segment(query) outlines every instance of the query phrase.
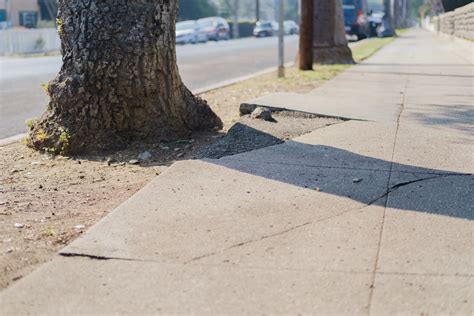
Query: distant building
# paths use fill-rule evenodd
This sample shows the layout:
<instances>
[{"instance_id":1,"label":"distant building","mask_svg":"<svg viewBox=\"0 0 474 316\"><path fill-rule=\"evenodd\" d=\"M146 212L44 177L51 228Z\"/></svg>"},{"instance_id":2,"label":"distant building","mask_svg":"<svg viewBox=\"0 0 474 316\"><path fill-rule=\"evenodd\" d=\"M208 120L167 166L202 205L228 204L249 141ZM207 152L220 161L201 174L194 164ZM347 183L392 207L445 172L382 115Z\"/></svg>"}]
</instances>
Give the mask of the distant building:
<instances>
[{"instance_id":1,"label":"distant building","mask_svg":"<svg viewBox=\"0 0 474 316\"><path fill-rule=\"evenodd\" d=\"M13 26L13 27L17 27L21 26L31 28L36 26L39 19L40 13L40 9L37 0L0 0L0 29Z\"/></svg>"}]
</instances>

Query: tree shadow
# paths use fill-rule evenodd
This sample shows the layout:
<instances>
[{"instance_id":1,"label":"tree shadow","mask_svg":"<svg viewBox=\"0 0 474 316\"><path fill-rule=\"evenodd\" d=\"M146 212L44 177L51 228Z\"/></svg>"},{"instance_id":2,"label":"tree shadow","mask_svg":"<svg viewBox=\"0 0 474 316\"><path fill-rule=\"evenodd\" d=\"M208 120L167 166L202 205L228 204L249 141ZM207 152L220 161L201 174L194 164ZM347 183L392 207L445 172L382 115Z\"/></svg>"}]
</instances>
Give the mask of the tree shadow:
<instances>
[{"instance_id":1,"label":"tree shadow","mask_svg":"<svg viewBox=\"0 0 474 316\"><path fill-rule=\"evenodd\" d=\"M365 74L378 74L399 75L420 76L434 77L438 77L457 78L468 78L472 80L474 78L470 75L449 74L431 73L419 73L415 72L389 71L356 71L352 70L354 71L349 71L350 73Z\"/></svg>"},{"instance_id":2,"label":"tree shadow","mask_svg":"<svg viewBox=\"0 0 474 316\"><path fill-rule=\"evenodd\" d=\"M469 67L474 67L474 65L470 64L434 64L426 63L428 64L422 63L424 64L416 63L379 63L369 62L365 62L360 64L362 66L400 66L421 67L464 67L462 68Z\"/></svg>"},{"instance_id":3,"label":"tree shadow","mask_svg":"<svg viewBox=\"0 0 474 316\"><path fill-rule=\"evenodd\" d=\"M377 158L362 155L346 150L330 146L304 144L296 141L288 141L286 143L219 159L204 159L208 162L245 173L271 180L277 181L310 190L315 190L319 194L329 194L357 201L367 205L375 205L386 206L399 210L414 211L472 220L473 191L474 179L473 175L450 171L424 168L412 165L401 164ZM253 134L261 132L253 130Z\"/></svg>"},{"instance_id":4,"label":"tree shadow","mask_svg":"<svg viewBox=\"0 0 474 316\"><path fill-rule=\"evenodd\" d=\"M424 125L434 126L438 126L449 129L462 132L470 136L474 135L474 129L472 125L474 121L474 107L461 104L446 105L432 104L421 105L433 108L433 112L422 111L422 112L410 113L410 116Z\"/></svg>"}]
</instances>

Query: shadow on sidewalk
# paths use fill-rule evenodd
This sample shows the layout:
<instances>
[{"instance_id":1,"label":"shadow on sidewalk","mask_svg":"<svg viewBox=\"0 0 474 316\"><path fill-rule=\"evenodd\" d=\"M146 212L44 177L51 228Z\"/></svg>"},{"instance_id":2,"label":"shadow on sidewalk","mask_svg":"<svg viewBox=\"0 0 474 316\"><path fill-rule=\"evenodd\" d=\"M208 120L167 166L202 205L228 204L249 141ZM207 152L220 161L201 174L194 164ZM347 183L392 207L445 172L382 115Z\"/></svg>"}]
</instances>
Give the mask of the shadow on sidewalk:
<instances>
[{"instance_id":1,"label":"shadow on sidewalk","mask_svg":"<svg viewBox=\"0 0 474 316\"><path fill-rule=\"evenodd\" d=\"M474 176L470 174L425 168L401 164L362 155L349 151L329 146L311 145L289 140L286 143L219 159L206 159L208 162L245 173L307 189L351 199L369 205L375 205L386 206L388 197L388 206L396 209L429 213L471 220L473 219L472 205L474 205ZM264 133L254 130L253 133Z\"/></svg>"},{"instance_id":2,"label":"shadow on sidewalk","mask_svg":"<svg viewBox=\"0 0 474 316\"><path fill-rule=\"evenodd\" d=\"M422 111L409 114L412 117L422 124L430 126L437 126L460 132L472 137L474 134L474 129L472 123L474 120L474 108L472 105L456 104L445 105L435 104L419 104L422 106L428 106L432 111Z\"/></svg>"}]
</instances>

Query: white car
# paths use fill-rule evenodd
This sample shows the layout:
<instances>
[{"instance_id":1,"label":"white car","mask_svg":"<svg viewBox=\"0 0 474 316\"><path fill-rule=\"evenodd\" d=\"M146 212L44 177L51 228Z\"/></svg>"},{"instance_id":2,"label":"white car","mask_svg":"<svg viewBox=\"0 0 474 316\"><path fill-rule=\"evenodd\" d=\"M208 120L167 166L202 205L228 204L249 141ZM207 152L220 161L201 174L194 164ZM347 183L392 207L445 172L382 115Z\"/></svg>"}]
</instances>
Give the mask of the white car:
<instances>
[{"instance_id":1,"label":"white car","mask_svg":"<svg viewBox=\"0 0 474 316\"><path fill-rule=\"evenodd\" d=\"M204 43L208 41L207 33L201 28L197 22L193 20L188 20L190 21L185 21L176 23L176 44L186 44L190 43L194 44L197 43Z\"/></svg>"},{"instance_id":2,"label":"white car","mask_svg":"<svg viewBox=\"0 0 474 316\"><path fill-rule=\"evenodd\" d=\"M295 21L290 20L286 20L285 22L284 20L284 25L285 35L291 35L298 34L299 32L299 27Z\"/></svg>"}]
</instances>

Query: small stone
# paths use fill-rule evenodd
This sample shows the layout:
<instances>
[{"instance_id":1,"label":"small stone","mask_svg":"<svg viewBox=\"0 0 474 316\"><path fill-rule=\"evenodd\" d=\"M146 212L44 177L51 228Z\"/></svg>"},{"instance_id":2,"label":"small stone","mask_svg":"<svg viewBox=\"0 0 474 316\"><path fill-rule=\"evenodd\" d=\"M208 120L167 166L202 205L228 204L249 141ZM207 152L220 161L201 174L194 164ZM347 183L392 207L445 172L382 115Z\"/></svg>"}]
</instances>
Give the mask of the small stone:
<instances>
[{"instance_id":1,"label":"small stone","mask_svg":"<svg viewBox=\"0 0 474 316\"><path fill-rule=\"evenodd\" d=\"M143 161L149 160L153 156L149 151L145 151L138 155L138 160Z\"/></svg>"},{"instance_id":2,"label":"small stone","mask_svg":"<svg viewBox=\"0 0 474 316\"><path fill-rule=\"evenodd\" d=\"M181 148L174 148L175 153L176 152L181 150Z\"/></svg>"},{"instance_id":3,"label":"small stone","mask_svg":"<svg viewBox=\"0 0 474 316\"><path fill-rule=\"evenodd\" d=\"M161 146L159 147L163 150L168 150L171 148L168 146Z\"/></svg>"},{"instance_id":4,"label":"small stone","mask_svg":"<svg viewBox=\"0 0 474 316\"><path fill-rule=\"evenodd\" d=\"M268 109L263 107L257 107L251 114L251 118L256 119L261 119L267 121L274 121L271 110Z\"/></svg>"},{"instance_id":5,"label":"small stone","mask_svg":"<svg viewBox=\"0 0 474 316\"><path fill-rule=\"evenodd\" d=\"M179 153L177 156L177 158L181 158L184 157L185 154L183 153Z\"/></svg>"},{"instance_id":6,"label":"small stone","mask_svg":"<svg viewBox=\"0 0 474 316\"><path fill-rule=\"evenodd\" d=\"M10 173L13 174L20 172L20 170L15 168L11 170Z\"/></svg>"},{"instance_id":7,"label":"small stone","mask_svg":"<svg viewBox=\"0 0 474 316\"><path fill-rule=\"evenodd\" d=\"M15 248L11 247L12 248L7 249L5 253L11 253L15 251Z\"/></svg>"},{"instance_id":8,"label":"small stone","mask_svg":"<svg viewBox=\"0 0 474 316\"><path fill-rule=\"evenodd\" d=\"M21 223L15 223L14 226L16 228L21 229L25 227L25 224Z\"/></svg>"},{"instance_id":9,"label":"small stone","mask_svg":"<svg viewBox=\"0 0 474 316\"><path fill-rule=\"evenodd\" d=\"M133 159L128 162L128 163L132 165L138 165L140 163L139 160L135 159Z\"/></svg>"},{"instance_id":10,"label":"small stone","mask_svg":"<svg viewBox=\"0 0 474 316\"><path fill-rule=\"evenodd\" d=\"M322 190L318 187L316 187L315 190L319 192Z\"/></svg>"},{"instance_id":11,"label":"small stone","mask_svg":"<svg viewBox=\"0 0 474 316\"><path fill-rule=\"evenodd\" d=\"M117 160L113 158L107 158L107 159L106 161L108 166L112 165L112 164L117 162Z\"/></svg>"},{"instance_id":12,"label":"small stone","mask_svg":"<svg viewBox=\"0 0 474 316\"><path fill-rule=\"evenodd\" d=\"M363 181L363 179L359 178L355 178L351 181L353 181L353 183L359 183Z\"/></svg>"},{"instance_id":13,"label":"small stone","mask_svg":"<svg viewBox=\"0 0 474 316\"><path fill-rule=\"evenodd\" d=\"M77 225L74 227L76 230L81 230L85 229L86 226L81 224Z\"/></svg>"}]
</instances>

